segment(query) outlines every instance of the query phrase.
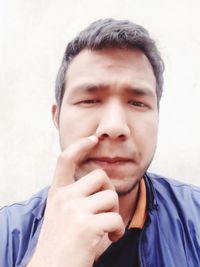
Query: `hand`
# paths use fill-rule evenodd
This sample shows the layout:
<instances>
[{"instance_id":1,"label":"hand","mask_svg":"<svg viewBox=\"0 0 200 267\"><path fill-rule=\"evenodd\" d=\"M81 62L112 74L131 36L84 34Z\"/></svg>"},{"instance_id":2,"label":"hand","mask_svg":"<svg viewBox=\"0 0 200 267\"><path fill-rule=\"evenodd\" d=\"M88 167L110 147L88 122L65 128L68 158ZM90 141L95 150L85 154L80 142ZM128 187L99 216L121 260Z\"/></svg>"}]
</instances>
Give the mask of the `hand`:
<instances>
[{"instance_id":1,"label":"hand","mask_svg":"<svg viewBox=\"0 0 200 267\"><path fill-rule=\"evenodd\" d=\"M97 251L98 245L107 233L111 241L115 241L123 235L124 231L124 225L121 217L118 212L118 196L104 170L94 170L75 182L74 175L76 165L86 153L94 147L99 140L95 137L88 137L79 140L64 151L61 154L58 160L53 183L49 191L43 224L36 249L35 253L28 267L79 267L92 267Z\"/></svg>"}]
</instances>

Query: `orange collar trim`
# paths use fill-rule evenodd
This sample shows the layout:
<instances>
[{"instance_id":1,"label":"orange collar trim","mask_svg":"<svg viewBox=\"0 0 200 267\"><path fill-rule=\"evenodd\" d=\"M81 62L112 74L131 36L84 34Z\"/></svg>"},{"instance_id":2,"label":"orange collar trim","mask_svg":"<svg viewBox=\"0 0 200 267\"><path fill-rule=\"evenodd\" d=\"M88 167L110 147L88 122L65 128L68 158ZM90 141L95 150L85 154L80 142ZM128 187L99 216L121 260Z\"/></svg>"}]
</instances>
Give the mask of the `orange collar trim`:
<instances>
[{"instance_id":1,"label":"orange collar trim","mask_svg":"<svg viewBox=\"0 0 200 267\"><path fill-rule=\"evenodd\" d=\"M137 206L134 214L129 226L129 230L131 228L138 228L142 229L144 225L146 218L146 201L147 203L146 194L146 187L145 182L143 177L140 182L139 191L139 196Z\"/></svg>"}]
</instances>

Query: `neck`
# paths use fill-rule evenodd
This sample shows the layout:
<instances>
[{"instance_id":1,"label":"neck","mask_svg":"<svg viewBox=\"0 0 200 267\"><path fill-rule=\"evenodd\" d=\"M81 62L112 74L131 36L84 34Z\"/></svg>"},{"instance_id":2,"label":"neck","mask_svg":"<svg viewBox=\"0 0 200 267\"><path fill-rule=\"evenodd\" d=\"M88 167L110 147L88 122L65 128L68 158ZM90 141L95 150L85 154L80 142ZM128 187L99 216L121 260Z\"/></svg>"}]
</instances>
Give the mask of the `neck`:
<instances>
[{"instance_id":1,"label":"neck","mask_svg":"<svg viewBox=\"0 0 200 267\"><path fill-rule=\"evenodd\" d=\"M125 195L119 196L119 212L122 217L125 226L126 225L127 225L132 217L133 217L133 215L137 206L138 199L139 193L139 183L138 183L133 190L129 193Z\"/></svg>"}]
</instances>

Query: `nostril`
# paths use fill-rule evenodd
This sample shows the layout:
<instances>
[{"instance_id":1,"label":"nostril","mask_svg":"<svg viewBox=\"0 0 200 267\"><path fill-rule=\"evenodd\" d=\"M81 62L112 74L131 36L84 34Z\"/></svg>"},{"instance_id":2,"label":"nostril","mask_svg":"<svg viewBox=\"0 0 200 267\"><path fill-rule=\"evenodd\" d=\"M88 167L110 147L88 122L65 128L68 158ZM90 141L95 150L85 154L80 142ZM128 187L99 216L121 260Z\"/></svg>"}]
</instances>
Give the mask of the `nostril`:
<instances>
[{"instance_id":1,"label":"nostril","mask_svg":"<svg viewBox=\"0 0 200 267\"><path fill-rule=\"evenodd\" d=\"M98 138L101 140L102 140L109 137L109 135L105 133L103 134Z\"/></svg>"},{"instance_id":2,"label":"nostril","mask_svg":"<svg viewBox=\"0 0 200 267\"><path fill-rule=\"evenodd\" d=\"M125 141L127 138L127 136L123 134L118 136L118 140L123 141Z\"/></svg>"},{"instance_id":3,"label":"nostril","mask_svg":"<svg viewBox=\"0 0 200 267\"><path fill-rule=\"evenodd\" d=\"M127 139L125 138L127 137L123 134L114 136L112 135L110 135L106 133L102 134L99 138L99 140L105 140L103 139L113 138L123 140Z\"/></svg>"}]
</instances>

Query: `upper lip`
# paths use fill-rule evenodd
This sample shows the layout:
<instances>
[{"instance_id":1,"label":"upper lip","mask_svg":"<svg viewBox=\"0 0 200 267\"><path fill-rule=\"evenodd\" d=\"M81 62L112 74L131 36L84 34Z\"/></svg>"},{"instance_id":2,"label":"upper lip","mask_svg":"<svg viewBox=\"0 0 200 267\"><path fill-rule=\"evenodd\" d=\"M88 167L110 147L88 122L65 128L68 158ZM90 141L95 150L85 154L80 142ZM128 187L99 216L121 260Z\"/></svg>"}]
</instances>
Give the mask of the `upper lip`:
<instances>
[{"instance_id":1,"label":"upper lip","mask_svg":"<svg viewBox=\"0 0 200 267\"><path fill-rule=\"evenodd\" d=\"M133 161L129 158L122 157L116 156L118 157L90 157L89 160L93 160L105 162L112 163L122 162Z\"/></svg>"}]
</instances>

